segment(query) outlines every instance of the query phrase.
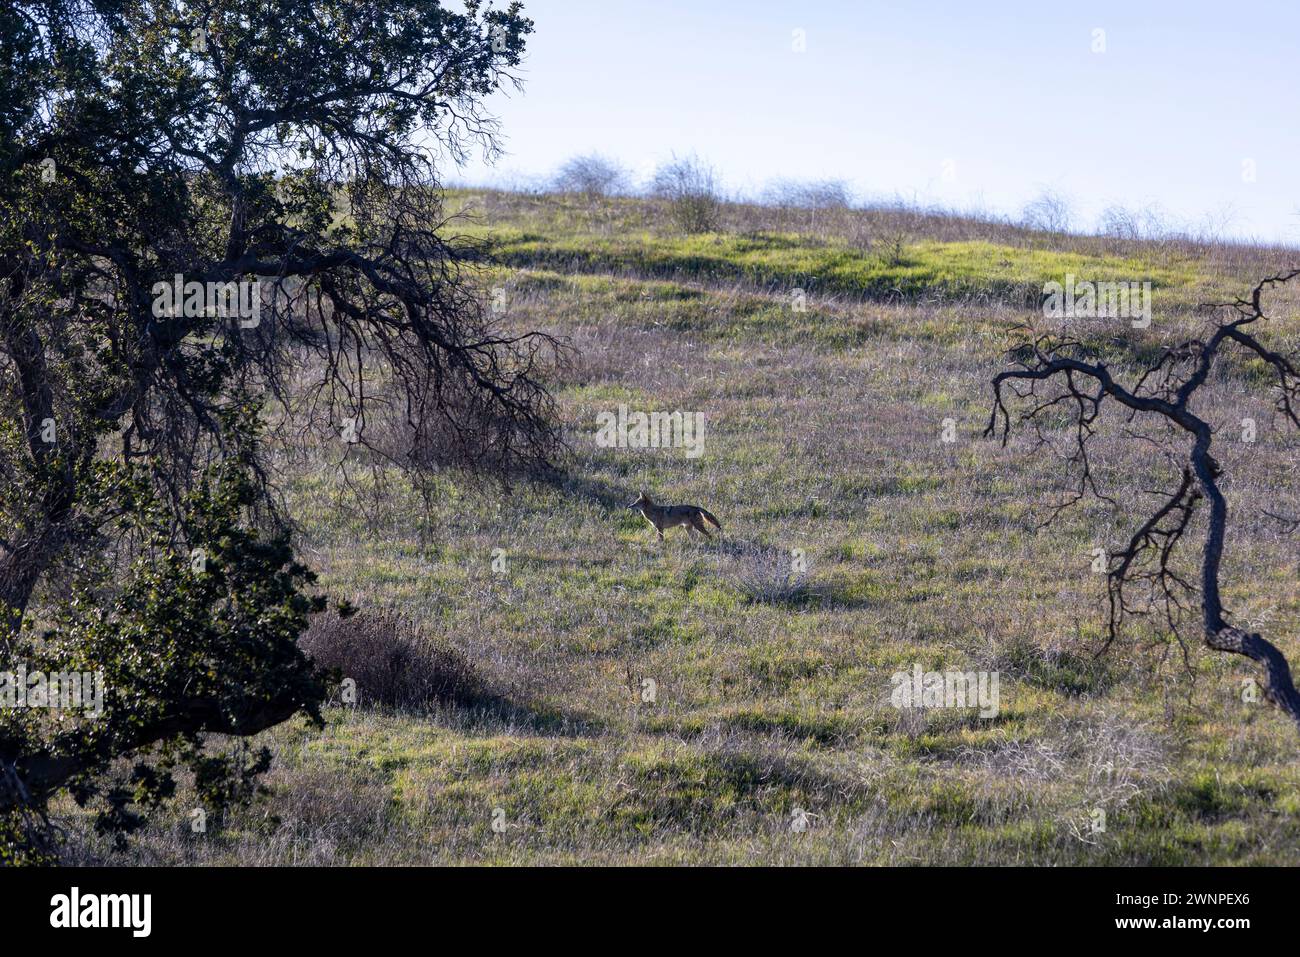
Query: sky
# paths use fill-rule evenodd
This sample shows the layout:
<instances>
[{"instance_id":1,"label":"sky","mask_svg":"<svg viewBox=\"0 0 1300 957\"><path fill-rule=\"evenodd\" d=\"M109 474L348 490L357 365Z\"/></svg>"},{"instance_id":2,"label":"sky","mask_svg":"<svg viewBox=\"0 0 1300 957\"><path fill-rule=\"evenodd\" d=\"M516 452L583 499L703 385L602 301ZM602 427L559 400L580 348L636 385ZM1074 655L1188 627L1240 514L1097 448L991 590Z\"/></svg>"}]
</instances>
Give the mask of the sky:
<instances>
[{"instance_id":1,"label":"sky","mask_svg":"<svg viewBox=\"0 0 1300 957\"><path fill-rule=\"evenodd\" d=\"M1156 209L1171 226L1300 245L1300 112L1300 1L1019 0L803 0L524 0L525 13L536 22L522 74L524 91L495 95L488 104L501 121L506 153L490 166L477 157L452 177L460 183L505 184L540 181L571 156L595 151L617 160L642 179L671 156L695 153L715 167L729 193L756 195L772 180L845 180L861 200L896 199L1015 216L1046 189L1069 199L1076 228L1090 229L1106 205Z\"/></svg>"}]
</instances>

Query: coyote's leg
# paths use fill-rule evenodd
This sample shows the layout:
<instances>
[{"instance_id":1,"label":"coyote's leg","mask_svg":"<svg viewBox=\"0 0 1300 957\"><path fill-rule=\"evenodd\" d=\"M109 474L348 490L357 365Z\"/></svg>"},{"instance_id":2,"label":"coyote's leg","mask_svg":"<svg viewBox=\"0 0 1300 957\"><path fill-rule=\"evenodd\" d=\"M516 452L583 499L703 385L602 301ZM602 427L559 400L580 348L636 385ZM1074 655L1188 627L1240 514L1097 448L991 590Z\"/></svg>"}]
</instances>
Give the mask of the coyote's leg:
<instances>
[{"instance_id":1,"label":"coyote's leg","mask_svg":"<svg viewBox=\"0 0 1300 957\"><path fill-rule=\"evenodd\" d=\"M664 542L664 536L662 528L655 526L659 542Z\"/></svg>"},{"instance_id":2,"label":"coyote's leg","mask_svg":"<svg viewBox=\"0 0 1300 957\"><path fill-rule=\"evenodd\" d=\"M707 530L703 517L698 514L694 514L691 519L691 524L689 527L699 531L707 539L712 539L711 535Z\"/></svg>"}]
</instances>

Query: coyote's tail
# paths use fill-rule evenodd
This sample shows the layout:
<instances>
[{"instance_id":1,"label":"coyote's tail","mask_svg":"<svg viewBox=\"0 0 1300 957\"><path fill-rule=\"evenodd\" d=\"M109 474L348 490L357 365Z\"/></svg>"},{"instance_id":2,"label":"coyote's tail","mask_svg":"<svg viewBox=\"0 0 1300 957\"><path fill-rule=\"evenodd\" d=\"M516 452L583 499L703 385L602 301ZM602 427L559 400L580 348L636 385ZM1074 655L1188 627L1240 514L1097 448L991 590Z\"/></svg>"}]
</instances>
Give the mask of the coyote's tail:
<instances>
[{"instance_id":1,"label":"coyote's tail","mask_svg":"<svg viewBox=\"0 0 1300 957\"><path fill-rule=\"evenodd\" d=\"M700 507L699 511L704 518L720 530L722 530L722 526L715 516L706 509Z\"/></svg>"}]
</instances>

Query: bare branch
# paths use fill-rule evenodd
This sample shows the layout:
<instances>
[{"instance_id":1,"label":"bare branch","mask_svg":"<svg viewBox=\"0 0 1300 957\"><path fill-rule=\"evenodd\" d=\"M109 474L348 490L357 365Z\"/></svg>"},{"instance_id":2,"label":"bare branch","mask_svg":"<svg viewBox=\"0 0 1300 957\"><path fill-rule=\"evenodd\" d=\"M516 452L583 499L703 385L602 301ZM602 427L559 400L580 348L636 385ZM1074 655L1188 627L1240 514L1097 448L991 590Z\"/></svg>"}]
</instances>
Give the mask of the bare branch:
<instances>
[{"instance_id":1,"label":"bare branch","mask_svg":"<svg viewBox=\"0 0 1300 957\"><path fill-rule=\"evenodd\" d=\"M1160 610L1171 635L1183 642L1181 623L1189 598L1199 590L1202 634L1207 647L1246 656L1265 667L1265 694L1300 726L1300 702L1286 658L1266 639L1230 625L1220 597L1220 572L1228 521L1227 503L1219 484L1223 469L1211 454L1213 431L1210 424L1191 410L1192 402L1229 345L1270 366L1277 379L1278 409L1300 429L1300 359L1269 348L1246 328L1266 319L1264 294L1300 276L1298 269L1262 280L1245 300L1208 308L1212 311L1230 310L1231 318L1216 321L1205 338L1189 340L1163 350L1128 388L1116 380L1104 363L1089 360L1080 342L1067 336L1038 335L1026 328L1025 342L1008 352L1019 367L998 373L992 380L993 404L985 434L1006 444L1014 422L1009 402L1023 404L1014 421L1033 424L1043 444L1042 421L1048 411L1062 406L1072 410L1074 451L1065 459L1077 475L1076 494L1052 515L1091 492L1099 497L1087 448L1103 404L1109 399L1126 411L1130 422L1141 417L1164 423L1193 439L1185 452L1160 449L1172 461L1181 461L1179 485L1161 494L1163 503L1140 524L1125 546L1109 557L1107 575L1109 614L1107 648L1118 636L1127 617ZM1209 500L1206 534L1202 549L1199 587L1180 574L1174 561L1201 499ZM1300 521L1264 512L1294 530ZM1057 391L1042 396L1038 391L1049 385Z\"/></svg>"}]
</instances>

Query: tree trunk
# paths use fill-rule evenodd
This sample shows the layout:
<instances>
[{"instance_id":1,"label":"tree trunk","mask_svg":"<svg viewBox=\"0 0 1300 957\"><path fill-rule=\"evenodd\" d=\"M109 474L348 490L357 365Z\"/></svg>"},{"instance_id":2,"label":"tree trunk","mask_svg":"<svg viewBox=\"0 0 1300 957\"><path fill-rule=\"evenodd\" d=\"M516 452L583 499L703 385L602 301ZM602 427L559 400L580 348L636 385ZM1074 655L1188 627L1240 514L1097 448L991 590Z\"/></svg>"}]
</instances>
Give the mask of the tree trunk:
<instances>
[{"instance_id":1,"label":"tree trunk","mask_svg":"<svg viewBox=\"0 0 1300 957\"><path fill-rule=\"evenodd\" d=\"M1221 470L1209 453L1211 434L1206 426L1199 431L1191 456L1193 465L1203 490L1210 504L1209 525L1203 553L1202 570L1202 601L1206 644L1212 649L1243 655L1264 666L1266 678L1265 696L1285 712L1296 724L1300 726L1300 694L1295 687L1287 659L1275 646L1257 633L1250 633L1227 624L1224 619L1219 584L1219 576L1227 524L1227 503L1216 482Z\"/></svg>"}]
</instances>

